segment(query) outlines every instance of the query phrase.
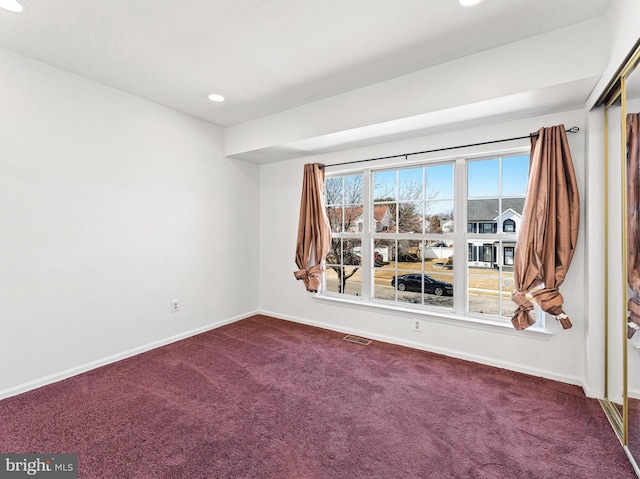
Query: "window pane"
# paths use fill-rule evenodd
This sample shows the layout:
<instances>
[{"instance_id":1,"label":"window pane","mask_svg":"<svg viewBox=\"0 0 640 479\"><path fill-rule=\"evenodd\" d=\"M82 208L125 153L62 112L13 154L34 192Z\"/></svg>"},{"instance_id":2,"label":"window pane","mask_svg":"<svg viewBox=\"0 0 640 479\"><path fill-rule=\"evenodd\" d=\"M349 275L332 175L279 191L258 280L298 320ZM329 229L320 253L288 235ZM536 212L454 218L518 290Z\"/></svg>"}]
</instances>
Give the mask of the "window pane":
<instances>
[{"instance_id":1,"label":"window pane","mask_svg":"<svg viewBox=\"0 0 640 479\"><path fill-rule=\"evenodd\" d=\"M396 298L399 303L407 303L419 305L423 305L423 283L422 278L423 276L421 272L415 273L400 272L397 276L393 278L393 284L396 290Z\"/></svg>"},{"instance_id":2,"label":"window pane","mask_svg":"<svg viewBox=\"0 0 640 479\"><path fill-rule=\"evenodd\" d=\"M423 222L424 218L423 211L423 202L404 202L398 204L398 225L400 233L423 233Z\"/></svg>"},{"instance_id":3,"label":"window pane","mask_svg":"<svg viewBox=\"0 0 640 479\"><path fill-rule=\"evenodd\" d=\"M362 283L361 278L361 271L359 267L339 266L327 265L325 272L325 278L326 290L330 292L346 294L356 296L360 296Z\"/></svg>"},{"instance_id":4,"label":"window pane","mask_svg":"<svg viewBox=\"0 0 640 479\"><path fill-rule=\"evenodd\" d=\"M424 292L424 304L440 307L451 308L453 307L453 276L451 273L439 272L429 272L427 277L429 280L425 283Z\"/></svg>"},{"instance_id":5,"label":"window pane","mask_svg":"<svg viewBox=\"0 0 640 479\"><path fill-rule=\"evenodd\" d=\"M509 220L513 221L513 226L512 224L513 231L509 231L505 230L503 225L503 231L506 233L516 233L519 229L519 225L521 224L522 214L524 207L525 198L511 198L507 197L502 199L502 211L501 220L502 224Z\"/></svg>"},{"instance_id":6,"label":"window pane","mask_svg":"<svg viewBox=\"0 0 640 479\"><path fill-rule=\"evenodd\" d=\"M379 262L382 266L375 265L376 267L380 267L390 269L394 269L397 267L396 260L396 240L385 240L375 239L374 244L373 251L379 255Z\"/></svg>"},{"instance_id":7,"label":"window pane","mask_svg":"<svg viewBox=\"0 0 640 479\"><path fill-rule=\"evenodd\" d=\"M343 186L344 197L343 204L362 205L363 201L363 176L360 174L356 175L346 176L344 178L344 186Z\"/></svg>"},{"instance_id":8,"label":"window pane","mask_svg":"<svg viewBox=\"0 0 640 479\"><path fill-rule=\"evenodd\" d=\"M454 233L453 201L428 201L425 206L425 233Z\"/></svg>"},{"instance_id":9,"label":"window pane","mask_svg":"<svg viewBox=\"0 0 640 479\"><path fill-rule=\"evenodd\" d=\"M344 214L344 226L343 231L347 233L357 233L361 230L361 226L363 222L363 210L362 206L348 205L343 208Z\"/></svg>"},{"instance_id":10,"label":"window pane","mask_svg":"<svg viewBox=\"0 0 640 479\"><path fill-rule=\"evenodd\" d=\"M415 200L423 200L423 168L413 168L411 169L405 169L399 170L398 177L398 198L400 201Z\"/></svg>"},{"instance_id":11,"label":"window pane","mask_svg":"<svg viewBox=\"0 0 640 479\"><path fill-rule=\"evenodd\" d=\"M502 195L525 195L528 176L529 164L529 155L524 156L508 157L503 159L502 166Z\"/></svg>"},{"instance_id":12,"label":"window pane","mask_svg":"<svg viewBox=\"0 0 640 479\"><path fill-rule=\"evenodd\" d=\"M425 176L426 180L425 187L425 199L454 199L454 165L452 163L425 167Z\"/></svg>"},{"instance_id":13,"label":"window pane","mask_svg":"<svg viewBox=\"0 0 640 479\"><path fill-rule=\"evenodd\" d=\"M357 233L361 231L363 222L363 176L359 174L342 177L330 177L325 180L325 193L327 208L327 214L331 228L332 233Z\"/></svg>"},{"instance_id":14,"label":"window pane","mask_svg":"<svg viewBox=\"0 0 640 479\"><path fill-rule=\"evenodd\" d=\"M499 315L500 302L499 293L500 293L499 286L500 280L497 276L470 276L468 279L468 308L469 312L492 315Z\"/></svg>"},{"instance_id":15,"label":"window pane","mask_svg":"<svg viewBox=\"0 0 640 479\"><path fill-rule=\"evenodd\" d=\"M330 206L326 208L327 214L331 228L331 232L338 232L336 233L342 232L342 221L343 209L340 207L336 207Z\"/></svg>"},{"instance_id":16,"label":"window pane","mask_svg":"<svg viewBox=\"0 0 640 479\"><path fill-rule=\"evenodd\" d=\"M454 253L453 243L449 243L442 241L433 242L431 241L427 241L425 247L425 270L427 273L453 269Z\"/></svg>"},{"instance_id":17,"label":"window pane","mask_svg":"<svg viewBox=\"0 0 640 479\"><path fill-rule=\"evenodd\" d=\"M359 239L343 239L343 258L342 265L361 265L361 253L362 255L361 240Z\"/></svg>"},{"instance_id":18,"label":"window pane","mask_svg":"<svg viewBox=\"0 0 640 479\"><path fill-rule=\"evenodd\" d=\"M377 172L373 174L374 202L387 201L393 201L397 199L396 192L396 171L386 171L384 172Z\"/></svg>"},{"instance_id":19,"label":"window pane","mask_svg":"<svg viewBox=\"0 0 640 479\"><path fill-rule=\"evenodd\" d=\"M327 266L325 270L325 283L326 291L335 293L339 293L339 278L338 271L342 269L340 266Z\"/></svg>"},{"instance_id":20,"label":"window pane","mask_svg":"<svg viewBox=\"0 0 640 479\"><path fill-rule=\"evenodd\" d=\"M331 177L325 179L325 200L327 205L338 205L343 204L343 191L342 187L343 177Z\"/></svg>"},{"instance_id":21,"label":"window pane","mask_svg":"<svg viewBox=\"0 0 640 479\"><path fill-rule=\"evenodd\" d=\"M497 222L499 218L499 201L496 197L489 199L471 199L467 200L467 218L469 223L477 224L477 233L482 234L489 234L494 233L497 229Z\"/></svg>"},{"instance_id":22,"label":"window pane","mask_svg":"<svg viewBox=\"0 0 640 479\"><path fill-rule=\"evenodd\" d=\"M423 246L421 240L398 240L398 256L399 268L404 268L418 271L422 270L422 260L421 253Z\"/></svg>"},{"instance_id":23,"label":"window pane","mask_svg":"<svg viewBox=\"0 0 640 479\"><path fill-rule=\"evenodd\" d=\"M326 257L326 263L329 264L338 265L342 264L341 257L342 259L342 240L338 238L332 238L331 242L331 246L329 251Z\"/></svg>"},{"instance_id":24,"label":"window pane","mask_svg":"<svg viewBox=\"0 0 640 479\"><path fill-rule=\"evenodd\" d=\"M497 197L499 193L499 159L492 159L490 160L472 161L468 162L468 171L467 175L468 181L468 197L482 197L490 196Z\"/></svg>"},{"instance_id":25,"label":"window pane","mask_svg":"<svg viewBox=\"0 0 640 479\"><path fill-rule=\"evenodd\" d=\"M344 266L343 271L342 284L344 285L344 289L342 292L345 294L357 296L361 296L362 286L361 268L357 267L352 267Z\"/></svg>"},{"instance_id":26,"label":"window pane","mask_svg":"<svg viewBox=\"0 0 640 479\"><path fill-rule=\"evenodd\" d=\"M491 244L481 244L479 242L469 241L468 246L469 263L468 270L468 312L510 318L517 307L511 300L511 294L514 290L513 267L513 255L515 242L504 241L504 242L497 241ZM494 260L491 262L482 262L490 257ZM471 258L481 260L472 262Z\"/></svg>"},{"instance_id":27,"label":"window pane","mask_svg":"<svg viewBox=\"0 0 640 479\"><path fill-rule=\"evenodd\" d=\"M513 270L511 267L508 272L503 272L501 277L502 295L502 316L509 318L513 317L517 306L511 299L511 294L514 290ZM532 311L534 318L537 314L537 308L534 308L534 311Z\"/></svg>"},{"instance_id":28,"label":"window pane","mask_svg":"<svg viewBox=\"0 0 640 479\"><path fill-rule=\"evenodd\" d=\"M374 206L372 226L373 232L380 233L391 233L395 232L397 203L384 203L382 204L378 204Z\"/></svg>"},{"instance_id":29,"label":"window pane","mask_svg":"<svg viewBox=\"0 0 640 479\"><path fill-rule=\"evenodd\" d=\"M391 282L395 274L395 270L390 270L376 269L373 274L374 282L374 292L373 294L374 298L384 300L395 301L395 289L392 285Z\"/></svg>"}]
</instances>

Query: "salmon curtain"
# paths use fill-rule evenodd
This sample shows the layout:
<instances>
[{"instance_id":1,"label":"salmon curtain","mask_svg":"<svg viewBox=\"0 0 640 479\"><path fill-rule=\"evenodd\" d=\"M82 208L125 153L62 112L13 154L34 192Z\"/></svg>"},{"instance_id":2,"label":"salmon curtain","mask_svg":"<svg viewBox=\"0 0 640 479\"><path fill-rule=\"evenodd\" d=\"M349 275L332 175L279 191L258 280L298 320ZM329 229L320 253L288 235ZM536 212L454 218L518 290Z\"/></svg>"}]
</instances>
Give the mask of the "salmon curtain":
<instances>
[{"instance_id":1,"label":"salmon curtain","mask_svg":"<svg viewBox=\"0 0 640 479\"><path fill-rule=\"evenodd\" d=\"M529 292L542 310L556 317L565 330L572 326L569 317L563 312L563 298L558 289L564 280L572 259L576 246L579 222L579 199L575 174L564 125L542 128L531 135L531 147L530 168L520 234L515 247L514 270L515 291L511 295L517 306L512 319L515 329L522 330L536 323L530 313L533 309L533 304L526 296Z\"/></svg>"},{"instance_id":2,"label":"salmon curtain","mask_svg":"<svg viewBox=\"0 0 640 479\"><path fill-rule=\"evenodd\" d=\"M297 279L303 281L308 292L317 292L319 288L323 264L331 244L331 230L324 203L325 196L324 183L324 165L316 164L305 164L304 171L295 261L299 269L294 274Z\"/></svg>"},{"instance_id":3,"label":"salmon curtain","mask_svg":"<svg viewBox=\"0 0 640 479\"><path fill-rule=\"evenodd\" d=\"M629 318L627 328L627 335L630 339L640 327L640 202L640 178L639 139L640 113L627 114L626 123L627 153L627 273L628 285L632 293L628 302Z\"/></svg>"}]
</instances>

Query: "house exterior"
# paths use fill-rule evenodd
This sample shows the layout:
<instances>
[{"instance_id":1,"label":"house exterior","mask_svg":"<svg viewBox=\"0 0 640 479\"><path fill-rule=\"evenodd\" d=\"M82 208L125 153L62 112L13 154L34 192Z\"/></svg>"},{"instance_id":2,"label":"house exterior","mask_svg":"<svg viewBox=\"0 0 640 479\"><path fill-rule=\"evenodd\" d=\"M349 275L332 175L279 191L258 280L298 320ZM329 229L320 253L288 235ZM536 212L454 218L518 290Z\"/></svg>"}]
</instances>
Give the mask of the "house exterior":
<instances>
[{"instance_id":1,"label":"house exterior","mask_svg":"<svg viewBox=\"0 0 640 479\"><path fill-rule=\"evenodd\" d=\"M359 206L343 208L336 208L329 206L327 210L328 217L333 231L341 231L343 218L344 220L344 231L348 233L359 233L363 231L363 208ZM374 216L375 232L392 232L395 227L395 218L389 206L385 205L378 205L374 207ZM342 216L344 211L344 217Z\"/></svg>"},{"instance_id":2,"label":"house exterior","mask_svg":"<svg viewBox=\"0 0 640 479\"><path fill-rule=\"evenodd\" d=\"M454 229L454 221L452 220L447 220L441 224L441 228L443 233L453 233Z\"/></svg>"},{"instance_id":3,"label":"house exterior","mask_svg":"<svg viewBox=\"0 0 640 479\"><path fill-rule=\"evenodd\" d=\"M487 234L492 235L503 233L510 235L517 235L520 229L524 204L524 198L503 198L501 206L498 199L474 199L468 200L467 215L467 233L475 235ZM472 267L490 268L505 267L512 267L514 262L515 240L503 240L501 250L500 241L493 239L486 240L474 239L468 242L468 265Z\"/></svg>"}]
</instances>

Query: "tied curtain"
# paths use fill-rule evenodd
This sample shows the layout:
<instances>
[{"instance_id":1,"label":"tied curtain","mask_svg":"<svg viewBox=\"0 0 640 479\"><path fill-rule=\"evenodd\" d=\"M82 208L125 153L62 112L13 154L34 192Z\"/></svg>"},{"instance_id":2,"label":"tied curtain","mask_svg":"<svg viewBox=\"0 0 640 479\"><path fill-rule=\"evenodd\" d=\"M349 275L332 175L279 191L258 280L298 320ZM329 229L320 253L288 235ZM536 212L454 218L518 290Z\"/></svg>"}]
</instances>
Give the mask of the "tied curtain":
<instances>
[{"instance_id":1,"label":"tied curtain","mask_svg":"<svg viewBox=\"0 0 640 479\"><path fill-rule=\"evenodd\" d=\"M563 298L558 289L564 280L575 250L579 223L579 199L575 174L564 125L542 128L537 132L531 134L531 145L530 168L520 234L516 243L514 259L514 291L511 297L517 306L511 321L516 330L522 330L536 323L529 312L533 310L533 305L526 295L530 293L543 311L555 316L565 330L573 326L562 308Z\"/></svg>"},{"instance_id":2,"label":"tied curtain","mask_svg":"<svg viewBox=\"0 0 640 479\"><path fill-rule=\"evenodd\" d=\"M639 156L640 150L639 139L640 113L627 114L626 123L627 153L627 263L627 281L632 293L628 303L629 318L627 325L627 336L630 340L640 327L640 202L640 161Z\"/></svg>"},{"instance_id":3,"label":"tied curtain","mask_svg":"<svg viewBox=\"0 0 640 479\"><path fill-rule=\"evenodd\" d=\"M331 230L324 203L325 196L324 185L324 165L316 164L305 164L304 171L295 261L299 269L294 274L297 280L302 280L308 292L318 292L322 270L322 266L330 248L331 242Z\"/></svg>"}]
</instances>

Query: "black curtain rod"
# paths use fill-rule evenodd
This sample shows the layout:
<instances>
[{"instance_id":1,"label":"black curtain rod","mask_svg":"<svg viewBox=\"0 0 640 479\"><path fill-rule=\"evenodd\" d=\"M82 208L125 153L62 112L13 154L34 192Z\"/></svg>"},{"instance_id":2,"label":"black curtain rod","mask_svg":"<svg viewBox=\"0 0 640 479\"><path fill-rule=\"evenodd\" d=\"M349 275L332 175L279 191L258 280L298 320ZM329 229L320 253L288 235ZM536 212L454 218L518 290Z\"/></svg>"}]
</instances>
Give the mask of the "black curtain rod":
<instances>
[{"instance_id":1,"label":"black curtain rod","mask_svg":"<svg viewBox=\"0 0 640 479\"><path fill-rule=\"evenodd\" d=\"M538 136L537 134L488 141L477 143L462 145L441 148L416 152L380 157L339 163L328 165L324 165L323 168L353 164L372 161L396 158L405 157L405 159L409 156L444 151L491 144L511 141L523 139L529 139ZM568 133L577 133L580 128L575 126L565 130Z\"/></svg>"}]
</instances>

